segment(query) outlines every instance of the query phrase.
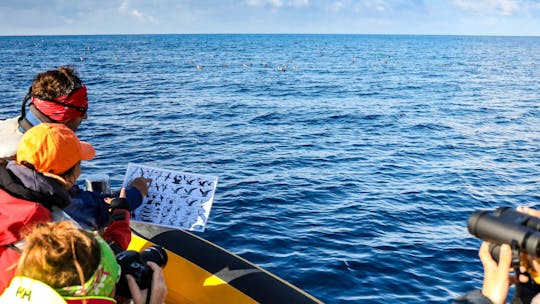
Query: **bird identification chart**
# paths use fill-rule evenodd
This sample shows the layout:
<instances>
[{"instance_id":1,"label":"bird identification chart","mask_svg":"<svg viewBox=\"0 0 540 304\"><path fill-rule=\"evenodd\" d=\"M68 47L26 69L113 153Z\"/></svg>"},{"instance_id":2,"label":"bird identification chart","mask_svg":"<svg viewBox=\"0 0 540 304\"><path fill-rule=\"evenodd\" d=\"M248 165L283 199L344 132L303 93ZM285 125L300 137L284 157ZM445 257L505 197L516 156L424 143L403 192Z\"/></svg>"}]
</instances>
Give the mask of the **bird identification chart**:
<instances>
[{"instance_id":1,"label":"bird identification chart","mask_svg":"<svg viewBox=\"0 0 540 304\"><path fill-rule=\"evenodd\" d=\"M218 177L214 176L180 172L137 164L129 163L126 172L123 184L124 188L134 179L138 177L149 178L153 180L149 183L148 194L143 200L142 204L134 211L132 220L150 223L168 227L179 228L187 230L203 232L205 228L210 212L213 203L214 195L217 185Z\"/></svg>"}]
</instances>

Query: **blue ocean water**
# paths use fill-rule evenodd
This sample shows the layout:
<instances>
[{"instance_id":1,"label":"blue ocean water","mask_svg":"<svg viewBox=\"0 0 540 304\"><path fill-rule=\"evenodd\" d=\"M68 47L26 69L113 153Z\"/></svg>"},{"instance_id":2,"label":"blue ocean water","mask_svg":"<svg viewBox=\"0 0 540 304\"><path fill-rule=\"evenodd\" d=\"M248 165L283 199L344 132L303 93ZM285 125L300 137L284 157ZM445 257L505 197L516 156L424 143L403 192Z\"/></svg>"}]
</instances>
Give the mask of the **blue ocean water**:
<instances>
[{"instance_id":1,"label":"blue ocean water","mask_svg":"<svg viewBox=\"0 0 540 304\"><path fill-rule=\"evenodd\" d=\"M540 201L539 165L540 139L540 37L313 35L121 35L95 36L0 37L0 119L19 114L20 103L37 72L68 64L75 66L88 87L90 102L89 118L82 126L79 137L92 143L98 152L96 159L83 164L83 174L104 173L111 175L113 187L120 187L128 162L141 163L175 170L220 176L215 200L206 231L200 235L261 266L328 303L447 303L458 295L481 286L482 268L476 253L481 242L467 234L466 221L472 211L500 206L534 205Z\"/></svg>"}]
</instances>

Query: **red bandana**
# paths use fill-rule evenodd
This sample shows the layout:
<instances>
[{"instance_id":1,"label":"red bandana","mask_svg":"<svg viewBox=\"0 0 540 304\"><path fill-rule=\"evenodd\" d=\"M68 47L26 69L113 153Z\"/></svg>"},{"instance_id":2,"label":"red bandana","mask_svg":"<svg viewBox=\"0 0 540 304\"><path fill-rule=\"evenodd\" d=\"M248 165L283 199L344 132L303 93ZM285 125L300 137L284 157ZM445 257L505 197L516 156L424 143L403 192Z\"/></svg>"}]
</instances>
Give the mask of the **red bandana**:
<instances>
[{"instance_id":1,"label":"red bandana","mask_svg":"<svg viewBox=\"0 0 540 304\"><path fill-rule=\"evenodd\" d=\"M70 120L81 116L85 114L88 107L88 100L86 86L85 85L73 91L68 95L61 96L53 99L52 100L42 99L32 96L32 102L36 107L37 109L50 118L60 123L64 123Z\"/></svg>"}]
</instances>

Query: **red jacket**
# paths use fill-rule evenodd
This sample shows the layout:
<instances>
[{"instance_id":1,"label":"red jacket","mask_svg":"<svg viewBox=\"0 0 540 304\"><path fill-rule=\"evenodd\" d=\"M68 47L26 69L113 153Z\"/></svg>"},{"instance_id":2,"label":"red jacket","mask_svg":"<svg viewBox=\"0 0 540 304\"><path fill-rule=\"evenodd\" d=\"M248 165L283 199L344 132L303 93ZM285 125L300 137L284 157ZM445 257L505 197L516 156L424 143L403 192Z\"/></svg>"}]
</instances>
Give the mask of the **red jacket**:
<instances>
[{"instance_id":1,"label":"red jacket","mask_svg":"<svg viewBox=\"0 0 540 304\"><path fill-rule=\"evenodd\" d=\"M114 211L111 217L113 219L111 223L106 227L103 234L103 238L110 243L115 243L119 245L123 251L127 250L129 244L131 240L130 215L130 211L123 209L119 209Z\"/></svg>"},{"instance_id":2,"label":"red jacket","mask_svg":"<svg viewBox=\"0 0 540 304\"><path fill-rule=\"evenodd\" d=\"M47 222L51 220L51 211L38 203L13 197L1 188L0 191L0 295L9 284L14 275L20 254L19 250L10 246L20 241L26 229L30 229L39 222ZM114 211L112 218L114 219L109 226L104 229L103 238L110 243L117 243L122 250L126 250L131 240L130 219L129 211L121 209Z\"/></svg>"},{"instance_id":3,"label":"red jacket","mask_svg":"<svg viewBox=\"0 0 540 304\"><path fill-rule=\"evenodd\" d=\"M13 197L0 188L0 295L8 285L16 269L16 265L20 256L20 252L17 249L8 247L21 239L21 233L25 229L33 226L39 222L45 222L50 221L51 215L50 211L41 204Z\"/></svg>"}]
</instances>

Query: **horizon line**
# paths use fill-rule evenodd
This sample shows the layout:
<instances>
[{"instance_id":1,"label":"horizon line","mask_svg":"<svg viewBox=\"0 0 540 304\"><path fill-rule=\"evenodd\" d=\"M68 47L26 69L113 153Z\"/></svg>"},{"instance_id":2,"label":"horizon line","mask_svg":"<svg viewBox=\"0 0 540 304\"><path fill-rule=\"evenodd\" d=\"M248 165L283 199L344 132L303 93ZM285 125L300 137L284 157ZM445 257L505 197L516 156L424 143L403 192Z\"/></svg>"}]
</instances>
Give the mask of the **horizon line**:
<instances>
[{"instance_id":1,"label":"horizon line","mask_svg":"<svg viewBox=\"0 0 540 304\"><path fill-rule=\"evenodd\" d=\"M526 37L531 38L540 37L540 35L529 35L525 34L517 35L493 34L430 34L390 33L277 33L221 33L217 32L215 33L117 33L89 34L91 33L83 34L0 34L0 37L51 37L74 36L134 36L171 35L332 35L355 36L455 36L478 37Z\"/></svg>"}]
</instances>

